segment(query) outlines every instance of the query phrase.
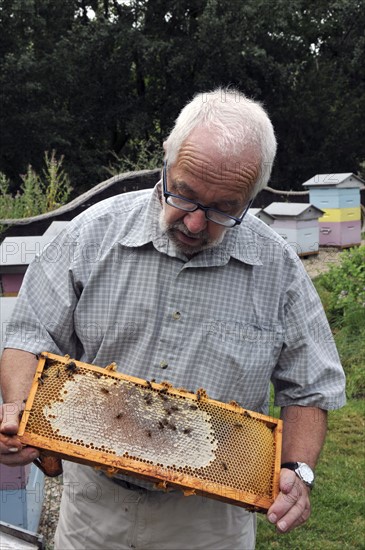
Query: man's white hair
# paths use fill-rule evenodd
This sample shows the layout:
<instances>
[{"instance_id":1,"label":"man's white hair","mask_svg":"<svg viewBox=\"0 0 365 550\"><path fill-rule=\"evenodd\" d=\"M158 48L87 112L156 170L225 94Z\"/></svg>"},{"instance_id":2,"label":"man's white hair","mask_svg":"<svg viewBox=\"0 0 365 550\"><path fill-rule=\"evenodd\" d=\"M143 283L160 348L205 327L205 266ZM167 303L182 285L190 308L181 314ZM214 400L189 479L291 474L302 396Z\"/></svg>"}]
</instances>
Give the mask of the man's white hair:
<instances>
[{"instance_id":1,"label":"man's white hair","mask_svg":"<svg viewBox=\"0 0 365 550\"><path fill-rule=\"evenodd\" d=\"M170 134L165 143L166 160L168 169L176 162L182 145L196 127L204 127L213 132L218 147L222 154L237 155L243 154L248 150L252 149L260 154L260 170L252 194L252 198L262 189L266 186L269 180L276 152L276 140L272 124L266 112L260 103L248 98L242 93L234 89L217 88L215 91L197 94L181 111Z\"/></svg>"}]
</instances>

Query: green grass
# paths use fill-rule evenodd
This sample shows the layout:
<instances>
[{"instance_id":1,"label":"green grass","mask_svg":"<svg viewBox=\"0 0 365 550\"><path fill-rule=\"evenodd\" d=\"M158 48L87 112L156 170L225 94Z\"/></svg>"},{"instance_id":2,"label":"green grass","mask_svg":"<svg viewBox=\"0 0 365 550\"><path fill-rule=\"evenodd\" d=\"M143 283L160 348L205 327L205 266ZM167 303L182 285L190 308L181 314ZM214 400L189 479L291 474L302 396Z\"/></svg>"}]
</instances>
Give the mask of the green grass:
<instances>
[{"instance_id":1,"label":"green grass","mask_svg":"<svg viewBox=\"0 0 365 550\"><path fill-rule=\"evenodd\" d=\"M316 470L316 485L312 493L312 515L306 524L285 535L279 535L273 526L268 523L264 515L258 515L258 526L257 550L330 550L365 549L365 372L365 246L342 252L341 265L335 266L328 272L319 276L313 281L318 291L331 326L343 366L346 374L348 403L342 410L329 412L329 430L323 451Z\"/></svg>"},{"instance_id":2,"label":"green grass","mask_svg":"<svg viewBox=\"0 0 365 550\"><path fill-rule=\"evenodd\" d=\"M332 550L365 549L365 413L365 402L361 400L350 400L342 410L329 412L329 427L326 442L316 470L316 485L312 493L312 515L306 524L285 535L277 534L274 527L268 523L265 516L260 514L258 518L258 533L256 550Z\"/></svg>"}]
</instances>

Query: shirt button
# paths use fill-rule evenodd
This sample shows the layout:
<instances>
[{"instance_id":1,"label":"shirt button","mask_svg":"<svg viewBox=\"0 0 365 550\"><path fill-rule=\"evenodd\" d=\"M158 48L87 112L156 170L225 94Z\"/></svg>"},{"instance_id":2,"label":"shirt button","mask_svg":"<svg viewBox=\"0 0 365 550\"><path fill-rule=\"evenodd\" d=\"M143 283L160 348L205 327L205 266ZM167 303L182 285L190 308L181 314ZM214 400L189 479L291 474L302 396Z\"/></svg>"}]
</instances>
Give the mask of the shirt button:
<instances>
[{"instance_id":1,"label":"shirt button","mask_svg":"<svg viewBox=\"0 0 365 550\"><path fill-rule=\"evenodd\" d=\"M181 313L179 311L175 311L172 316L174 320L179 320L181 317Z\"/></svg>"},{"instance_id":2,"label":"shirt button","mask_svg":"<svg viewBox=\"0 0 365 550\"><path fill-rule=\"evenodd\" d=\"M168 363L166 361L162 360L161 362L160 360L160 366L162 369L166 369L168 367Z\"/></svg>"}]
</instances>

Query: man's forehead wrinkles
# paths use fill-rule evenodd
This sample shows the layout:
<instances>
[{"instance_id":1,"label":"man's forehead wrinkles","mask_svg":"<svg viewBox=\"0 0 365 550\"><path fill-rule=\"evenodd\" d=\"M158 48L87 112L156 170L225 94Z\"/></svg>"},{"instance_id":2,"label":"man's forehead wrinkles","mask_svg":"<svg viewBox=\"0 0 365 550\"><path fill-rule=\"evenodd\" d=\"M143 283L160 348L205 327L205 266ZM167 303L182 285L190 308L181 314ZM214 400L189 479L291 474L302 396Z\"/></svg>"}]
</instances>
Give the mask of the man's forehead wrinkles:
<instances>
[{"instance_id":1,"label":"man's forehead wrinkles","mask_svg":"<svg viewBox=\"0 0 365 550\"><path fill-rule=\"evenodd\" d=\"M203 180L209 179L213 176L219 178L226 178L230 177L234 178L250 171L256 171L257 167L257 163L251 161L246 162L235 160L223 160L219 162L203 160L196 157L192 158L188 156L181 155L178 160L177 165L179 168L186 169L190 172Z\"/></svg>"},{"instance_id":2,"label":"man's forehead wrinkles","mask_svg":"<svg viewBox=\"0 0 365 550\"><path fill-rule=\"evenodd\" d=\"M183 193L189 194L189 199L194 198L199 198L199 194L189 185L183 180L176 178L172 180L173 189L179 194ZM233 199L222 197L218 202L213 203L219 206L219 204L227 206L235 207L239 207L241 205L241 201Z\"/></svg>"}]
</instances>

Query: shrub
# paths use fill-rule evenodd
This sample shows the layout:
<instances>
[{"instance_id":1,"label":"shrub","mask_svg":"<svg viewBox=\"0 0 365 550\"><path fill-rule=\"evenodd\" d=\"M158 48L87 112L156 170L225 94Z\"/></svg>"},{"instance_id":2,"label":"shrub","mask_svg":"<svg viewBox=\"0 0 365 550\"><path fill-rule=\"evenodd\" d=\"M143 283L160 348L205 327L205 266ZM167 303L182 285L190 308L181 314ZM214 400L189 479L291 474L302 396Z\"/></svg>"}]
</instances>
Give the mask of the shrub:
<instances>
[{"instance_id":1,"label":"shrub","mask_svg":"<svg viewBox=\"0 0 365 550\"><path fill-rule=\"evenodd\" d=\"M136 139L131 141L129 145L132 148L127 153L120 157L115 152L111 152L113 160L106 169L112 176L129 171L134 171L148 169L152 170L160 167L163 161L160 142L155 137L150 137L149 140L140 140Z\"/></svg>"},{"instance_id":2,"label":"shrub","mask_svg":"<svg viewBox=\"0 0 365 550\"><path fill-rule=\"evenodd\" d=\"M41 178L33 169L31 165L28 166L26 174L21 175L22 183L20 190L13 197L9 190L10 182L4 174L0 172L0 219L13 218L21 218L33 216L52 210L60 206L66 202L72 190L69 179L62 167L63 157L57 160L55 151L53 150L50 156L47 151L44 157L45 167Z\"/></svg>"},{"instance_id":3,"label":"shrub","mask_svg":"<svg viewBox=\"0 0 365 550\"><path fill-rule=\"evenodd\" d=\"M360 247L350 249L341 253L341 261L338 266L334 266L326 273L316 279L317 284L325 291L329 292L328 313L330 317L330 321L337 323L341 326L345 323L346 316L352 313L354 309L365 308L365 246ZM332 321L331 317L335 317Z\"/></svg>"},{"instance_id":4,"label":"shrub","mask_svg":"<svg viewBox=\"0 0 365 550\"><path fill-rule=\"evenodd\" d=\"M365 261L365 246L347 250L341 253L341 263L337 266L333 266L328 272L317 277L314 282L319 293L332 329L338 349L347 377L347 396L359 398L365 397Z\"/></svg>"}]
</instances>

